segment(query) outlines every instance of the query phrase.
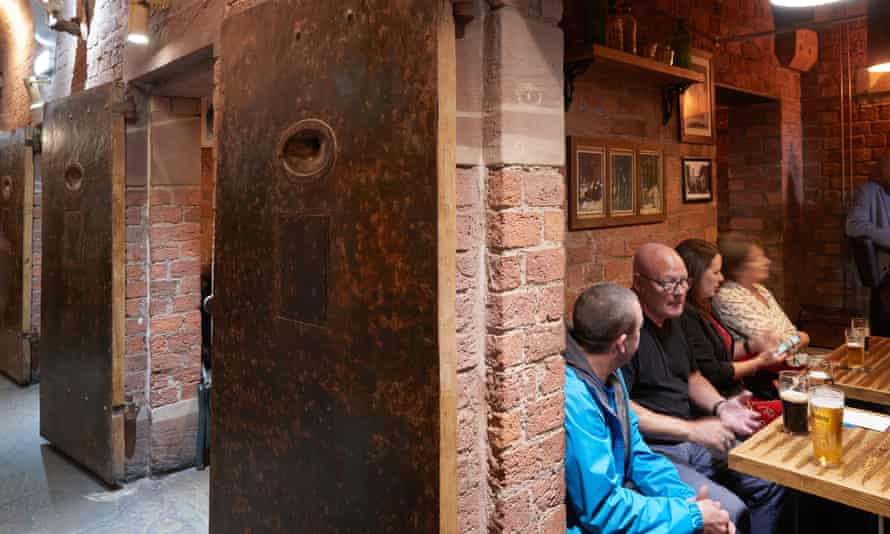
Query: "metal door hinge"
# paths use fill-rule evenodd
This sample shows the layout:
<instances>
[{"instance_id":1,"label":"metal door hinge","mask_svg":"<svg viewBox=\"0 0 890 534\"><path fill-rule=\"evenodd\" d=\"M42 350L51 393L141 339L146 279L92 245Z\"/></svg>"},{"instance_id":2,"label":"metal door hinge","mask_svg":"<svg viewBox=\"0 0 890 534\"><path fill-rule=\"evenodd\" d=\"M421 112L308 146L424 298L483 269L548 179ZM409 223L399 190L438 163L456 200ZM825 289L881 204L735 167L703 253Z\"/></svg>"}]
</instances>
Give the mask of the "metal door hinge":
<instances>
[{"instance_id":1,"label":"metal door hinge","mask_svg":"<svg viewBox=\"0 0 890 534\"><path fill-rule=\"evenodd\" d=\"M18 334L21 339L26 340L33 344L39 342L40 338L39 334L35 332L22 332Z\"/></svg>"},{"instance_id":2,"label":"metal door hinge","mask_svg":"<svg viewBox=\"0 0 890 534\"><path fill-rule=\"evenodd\" d=\"M25 145L32 147L32 153L37 154L41 152L42 148L41 136L42 134L42 125L28 126L25 132Z\"/></svg>"}]
</instances>

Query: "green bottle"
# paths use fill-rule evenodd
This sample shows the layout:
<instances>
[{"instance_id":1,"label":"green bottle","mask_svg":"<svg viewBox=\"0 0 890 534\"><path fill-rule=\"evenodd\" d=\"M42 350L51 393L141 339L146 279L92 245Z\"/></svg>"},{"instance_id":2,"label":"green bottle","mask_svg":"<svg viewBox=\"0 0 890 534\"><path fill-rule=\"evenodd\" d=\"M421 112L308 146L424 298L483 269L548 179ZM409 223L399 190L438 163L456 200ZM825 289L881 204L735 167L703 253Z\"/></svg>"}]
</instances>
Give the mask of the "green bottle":
<instances>
[{"instance_id":1,"label":"green bottle","mask_svg":"<svg viewBox=\"0 0 890 534\"><path fill-rule=\"evenodd\" d=\"M586 0L584 7L584 26L585 46L606 44L606 27L609 9L609 0Z\"/></svg>"},{"instance_id":2,"label":"green bottle","mask_svg":"<svg viewBox=\"0 0 890 534\"><path fill-rule=\"evenodd\" d=\"M677 27L671 41L671 46L675 52L673 64L678 67L687 68L691 67L691 36L689 32L686 28L684 19L679 19Z\"/></svg>"}]
</instances>

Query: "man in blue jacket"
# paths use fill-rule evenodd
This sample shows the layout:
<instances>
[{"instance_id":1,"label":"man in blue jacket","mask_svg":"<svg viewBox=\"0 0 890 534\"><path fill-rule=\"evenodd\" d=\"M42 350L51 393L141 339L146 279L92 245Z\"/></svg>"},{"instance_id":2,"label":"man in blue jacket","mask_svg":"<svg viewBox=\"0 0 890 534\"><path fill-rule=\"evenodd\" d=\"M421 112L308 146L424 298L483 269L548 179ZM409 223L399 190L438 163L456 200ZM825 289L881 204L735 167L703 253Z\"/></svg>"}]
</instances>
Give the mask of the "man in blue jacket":
<instances>
[{"instance_id":1,"label":"man in blue jacket","mask_svg":"<svg viewBox=\"0 0 890 534\"><path fill-rule=\"evenodd\" d=\"M629 361L638 348L643 317L636 295L628 289L612 284L598 284L585 291L574 304L573 328L567 336L565 402L567 509L567 532L679 533L735 533L735 528L720 504L707 498L707 490L702 488L698 495L680 479L676 469L667 459L652 452L641 437L636 416L631 409L620 368Z\"/></svg>"}]
</instances>

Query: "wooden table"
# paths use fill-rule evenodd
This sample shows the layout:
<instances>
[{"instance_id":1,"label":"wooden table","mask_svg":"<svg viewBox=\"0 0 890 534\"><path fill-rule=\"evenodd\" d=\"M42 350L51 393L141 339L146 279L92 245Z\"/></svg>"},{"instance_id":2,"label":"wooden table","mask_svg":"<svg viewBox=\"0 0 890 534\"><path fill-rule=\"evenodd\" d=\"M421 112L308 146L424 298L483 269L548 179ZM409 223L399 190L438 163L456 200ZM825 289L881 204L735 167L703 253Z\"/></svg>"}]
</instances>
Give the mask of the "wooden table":
<instances>
[{"instance_id":1,"label":"wooden table","mask_svg":"<svg viewBox=\"0 0 890 534\"><path fill-rule=\"evenodd\" d=\"M890 407L890 338L871 336L870 341L869 353L866 358L866 366L869 370L865 372L859 370L843 369L836 370L834 378L835 385L844 390L846 397ZM846 365L846 346L842 345L828 355L829 359L844 366Z\"/></svg>"},{"instance_id":2,"label":"wooden table","mask_svg":"<svg viewBox=\"0 0 890 534\"><path fill-rule=\"evenodd\" d=\"M780 417L732 450L729 455L729 466L737 471L776 482L784 486L825 498L886 517L890 515L890 430L881 433L861 428L843 427L844 445L843 463L839 466L830 468L820 466L813 457L811 436L793 436L783 431L782 421Z\"/></svg>"}]
</instances>

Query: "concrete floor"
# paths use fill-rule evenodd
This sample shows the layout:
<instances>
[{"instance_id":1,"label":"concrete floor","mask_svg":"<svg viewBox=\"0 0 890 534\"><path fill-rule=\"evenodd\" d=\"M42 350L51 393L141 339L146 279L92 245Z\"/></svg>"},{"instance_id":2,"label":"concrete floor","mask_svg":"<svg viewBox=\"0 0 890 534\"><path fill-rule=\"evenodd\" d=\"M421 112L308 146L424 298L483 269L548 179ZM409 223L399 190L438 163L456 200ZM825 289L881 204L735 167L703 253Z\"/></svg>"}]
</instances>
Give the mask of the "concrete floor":
<instances>
[{"instance_id":1,"label":"concrete floor","mask_svg":"<svg viewBox=\"0 0 890 534\"><path fill-rule=\"evenodd\" d=\"M209 484L209 470L199 471L191 469L156 479L145 479L134 482L121 489L111 491L102 483L61 455L39 436L39 385L20 388L0 374L0 534L82 534L173 533L177 534L204 533L208 532Z\"/></svg>"}]
</instances>

